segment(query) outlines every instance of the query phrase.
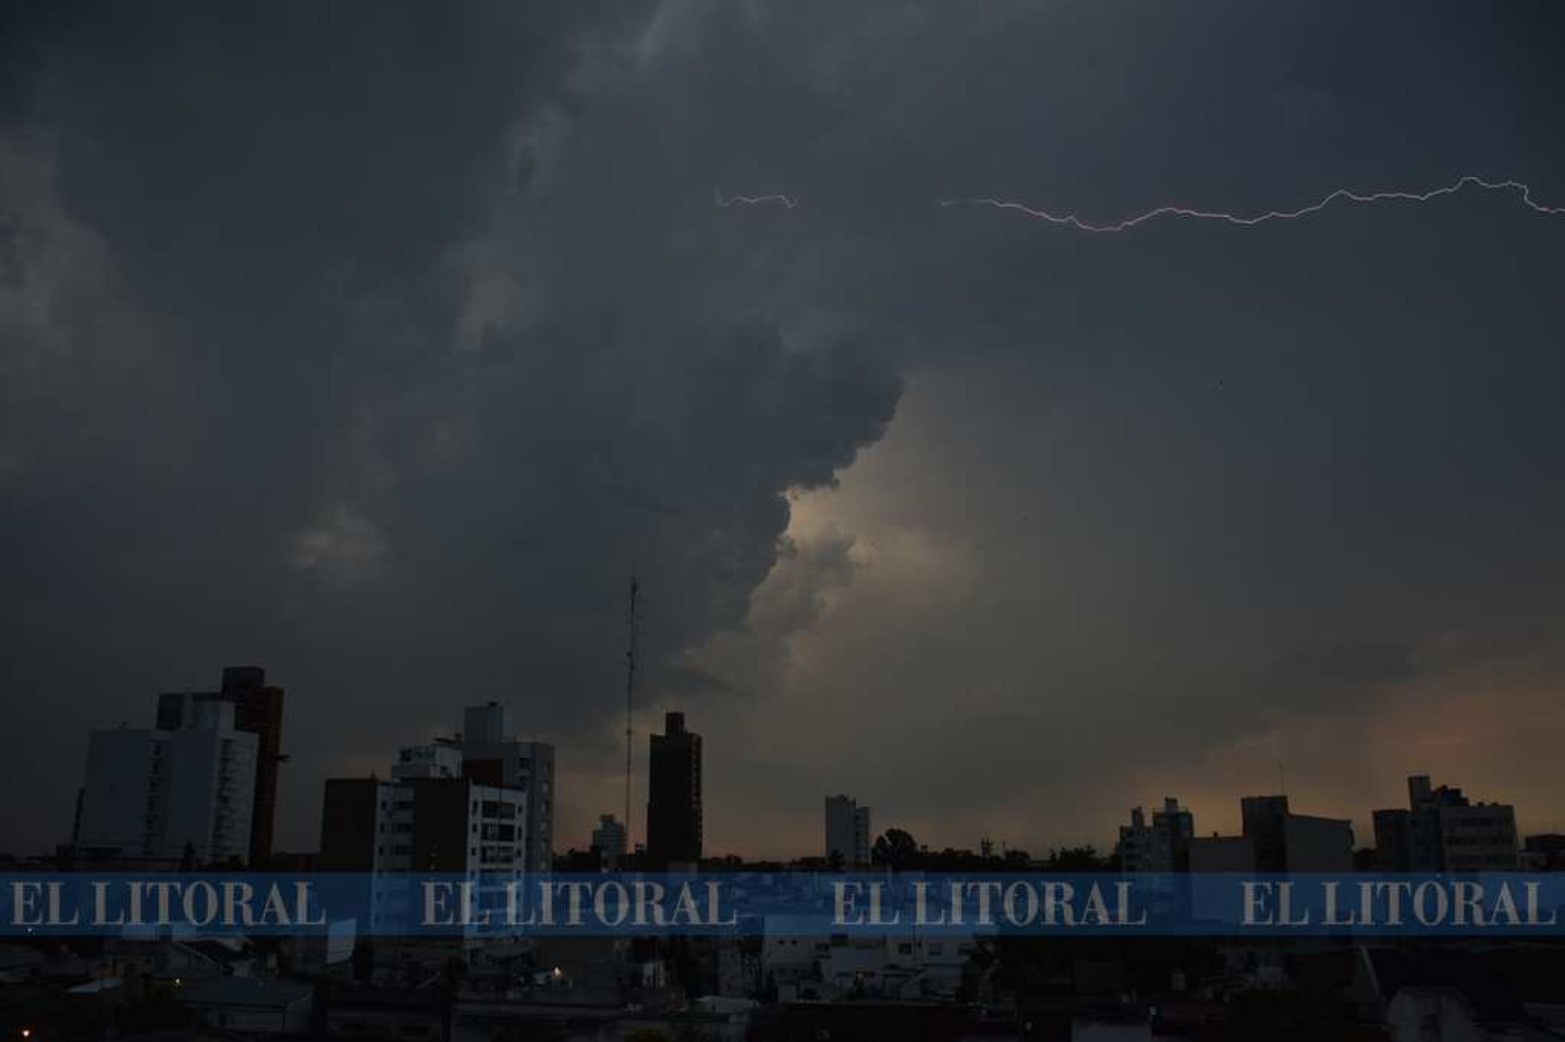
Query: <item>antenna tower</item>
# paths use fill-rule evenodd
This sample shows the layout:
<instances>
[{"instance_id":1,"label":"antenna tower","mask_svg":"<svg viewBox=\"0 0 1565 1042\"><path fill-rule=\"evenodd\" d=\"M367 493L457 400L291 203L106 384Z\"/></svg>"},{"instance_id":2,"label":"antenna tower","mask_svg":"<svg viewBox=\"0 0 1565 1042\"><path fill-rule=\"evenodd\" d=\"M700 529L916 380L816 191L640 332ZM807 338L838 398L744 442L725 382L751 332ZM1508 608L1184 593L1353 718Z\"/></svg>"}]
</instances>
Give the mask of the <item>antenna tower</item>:
<instances>
[{"instance_id":1,"label":"antenna tower","mask_svg":"<svg viewBox=\"0 0 1565 1042\"><path fill-rule=\"evenodd\" d=\"M628 640L626 653L625 728L624 826L626 855L633 851L631 818L632 804L633 731L633 697L635 681L637 640L637 624L636 603L639 586L636 578L632 576L629 589L628 628Z\"/></svg>"}]
</instances>

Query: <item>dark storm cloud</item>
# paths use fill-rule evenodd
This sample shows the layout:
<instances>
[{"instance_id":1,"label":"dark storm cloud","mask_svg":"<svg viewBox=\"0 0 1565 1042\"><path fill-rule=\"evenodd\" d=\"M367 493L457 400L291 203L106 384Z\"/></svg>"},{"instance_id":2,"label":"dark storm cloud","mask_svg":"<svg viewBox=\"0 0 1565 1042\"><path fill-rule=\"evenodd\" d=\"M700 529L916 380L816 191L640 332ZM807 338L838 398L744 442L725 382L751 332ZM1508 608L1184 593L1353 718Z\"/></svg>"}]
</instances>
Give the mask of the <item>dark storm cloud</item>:
<instances>
[{"instance_id":1,"label":"dark storm cloud","mask_svg":"<svg viewBox=\"0 0 1565 1042\"><path fill-rule=\"evenodd\" d=\"M55 798L18 814L18 842L58 836L86 726L148 719L157 689L204 685L223 661L261 660L293 691L289 743L299 765L288 832L307 838L317 777L339 757L376 760L429 727L454 727L462 703L498 695L511 699L528 730L589 751L618 702L624 580L636 568L648 586L643 647L650 689L685 690L699 671L678 658L718 629L742 624L750 592L769 572L788 519L785 491L828 483L891 419L900 381L885 346L831 339L792 344L712 258L706 186L669 169L640 119L613 108L593 122L583 108L610 105L647 18L494 7L451 12L335 8L304 21L267 8L213 14L183 7L43 13L22 28L30 76L4 144L8 263L6 429L7 681L18 726L49 735L47 758L27 765ZM671 214L641 207L639 196L692 196Z\"/></svg>"},{"instance_id":2,"label":"dark storm cloud","mask_svg":"<svg viewBox=\"0 0 1565 1042\"><path fill-rule=\"evenodd\" d=\"M1369 684L1387 684L1411 680L1421 672L1411 649L1398 642L1361 639L1326 643L1303 649L1284 662L1282 669L1285 674L1308 684L1337 684L1357 686Z\"/></svg>"},{"instance_id":3,"label":"dark storm cloud","mask_svg":"<svg viewBox=\"0 0 1565 1042\"><path fill-rule=\"evenodd\" d=\"M988 211L935 210L933 199L995 194L1107 220L1171 202L1248 212L1315 201L1334 187L1439 186L1468 171L1511 171L1551 202L1565 197L1551 98L1562 85L1546 54L1559 17L1543 4L1494 14L1452 5L1046 5L766 5L757 29L734 13L698 20L682 60L726 71L764 66L817 122L814 139L782 120L791 149L779 156L758 143L760 189L802 195L814 238L784 282L830 323L909 343L923 408L900 417L875 466L854 468L848 533L886 540L803 649L769 716L777 772L793 769L794 787L749 785L743 797L784 811L809 787L843 788L926 821L957 822L997 793L1059 817L1030 827L1101 838L1088 811L1147 798L1115 786L1177 786L1235 747L1328 724L1350 731L1403 707L1409 689L1454 684L1476 660L1526 657L1560 641L1562 620L1552 590L1565 571L1552 531L1565 516L1546 445L1560 443L1559 226L1500 195L1373 210L1332 209L1313 220L1252 231L1168 222L1130 236L1094 238ZM684 92L666 135L692 143L720 104ZM1239 790L1274 784L1270 759L1263 778L1222 779ZM1319 779L1347 769L1323 757ZM667 83L698 82L683 66Z\"/></svg>"}]
</instances>

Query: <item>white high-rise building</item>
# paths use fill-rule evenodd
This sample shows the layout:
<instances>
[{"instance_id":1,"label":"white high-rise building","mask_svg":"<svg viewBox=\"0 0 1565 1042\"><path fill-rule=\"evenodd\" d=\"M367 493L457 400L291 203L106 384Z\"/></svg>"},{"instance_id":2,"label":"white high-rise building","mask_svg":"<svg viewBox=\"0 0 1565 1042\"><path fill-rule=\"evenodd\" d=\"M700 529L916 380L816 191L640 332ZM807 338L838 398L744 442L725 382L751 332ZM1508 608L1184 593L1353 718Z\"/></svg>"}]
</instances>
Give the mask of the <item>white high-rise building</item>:
<instances>
[{"instance_id":1,"label":"white high-rise building","mask_svg":"<svg viewBox=\"0 0 1565 1042\"><path fill-rule=\"evenodd\" d=\"M527 829L525 867L529 872L547 872L553 868L552 830L554 801L555 751L553 744L520 740L514 736L510 708L494 701L464 709L464 728L457 745L461 752L466 776L487 785L518 789L526 794Z\"/></svg>"},{"instance_id":2,"label":"white high-rise building","mask_svg":"<svg viewBox=\"0 0 1565 1042\"><path fill-rule=\"evenodd\" d=\"M825 834L824 855L828 860L839 854L845 867L867 867L870 862L870 807L858 807L855 800L844 794L825 799Z\"/></svg>"},{"instance_id":3,"label":"white high-rise building","mask_svg":"<svg viewBox=\"0 0 1565 1042\"><path fill-rule=\"evenodd\" d=\"M367 927L371 933L384 933L417 921L420 897L406 874L422 872L461 873L476 885L477 906L496 920L464 931L469 942L508 932L498 910L505 906L505 886L523 879L526 827L526 794L517 790L483 785L463 776L461 754L449 745L403 747L392 767L392 781L374 778L330 779L325 783L320 860L323 870L371 874L372 908Z\"/></svg>"},{"instance_id":4,"label":"white high-rise building","mask_svg":"<svg viewBox=\"0 0 1565 1042\"><path fill-rule=\"evenodd\" d=\"M77 848L82 856L125 859L179 860L189 851L196 865L249 860L258 741L256 734L235 730L233 704L218 701L198 703L179 730L124 728L91 732Z\"/></svg>"}]
</instances>

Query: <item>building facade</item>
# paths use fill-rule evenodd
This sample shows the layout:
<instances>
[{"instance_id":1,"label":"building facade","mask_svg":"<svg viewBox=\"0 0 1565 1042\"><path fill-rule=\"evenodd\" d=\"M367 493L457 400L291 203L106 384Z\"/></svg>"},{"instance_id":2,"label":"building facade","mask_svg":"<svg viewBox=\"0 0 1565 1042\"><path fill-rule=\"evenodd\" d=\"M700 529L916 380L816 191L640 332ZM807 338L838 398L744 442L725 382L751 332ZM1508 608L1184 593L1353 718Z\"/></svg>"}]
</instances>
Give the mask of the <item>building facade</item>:
<instances>
[{"instance_id":1,"label":"building facade","mask_svg":"<svg viewBox=\"0 0 1565 1042\"><path fill-rule=\"evenodd\" d=\"M234 728L234 706L223 702L204 702L185 715L178 730L122 728L91 732L78 835L78 854L85 858L166 861L190 860L197 866L249 860L258 754L258 736Z\"/></svg>"},{"instance_id":2,"label":"building facade","mask_svg":"<svg viewBox=\"0 0 1565 1042\"><path fill-rule=\"evenodd\" d=\"M703 844L702 786L702 741L700 735L686 730L683 712L668 712L665 718L665 734L650 736L649 778L646 853L650 869L661 870L672 864L694 864L700 860Z\"/></svg>"},{"instance_id":3,"label":"building facade","mask_svg":"<svg viewBox=\"0 0 1565 1042\"><path fill-rule=\"evenodd\" d=\"M1255 869L1254 847L1250 839L1243 836L1221 836L1215 834L1209 837L1193 837L1189 846L1189 870L1193 873L1253 873Z\"/></svg>"},{"instance_id":4,"label":"building facade","mask_svg":"<svg viewBox=\"0 0 1565 1042\"><path fill-rule=\"evenodd\" d=\"M590 849L598 855L604 868L611 869L621 866L627 853L627 835L625 825L617 820L612 814L600 815L598 827L592 831Z\"/></svg>"},{"instance_id":5,"label":"building facade","mask_svg":"<svg viewBox=\"0 0 1565 1042\"><path fill-rule=\"evenodd\" d=\"M1353 849L1354 839L1350 820L1289 813L1284 820L1285 858L1286 871L1302 873L1344 873L1353 871L1354 865Z\"/></svg>"},{"instance_id":6,"label":"building facade","mask_svg":"<svg viewBox=\"0 0 1565 1042\"><path fill-rule=\"evenodd\" d=\"M1516 871L1520 862L1514 807L1496 803L1471 803L1461 789L1445 786L1433 787L1428 776L1418 775L1408 778L1409 807L1374 811L1377 866L1386 871L1419 872Z\"/></svg>"},{"instance_id":7,"label":"building facade","mask_svg":"<svg viewBox=\"0 0 1565 1042\"><path fill-rule=\"evenodd\" d=\"M1242 835L1250 841L1255 861L1254 870L1263 873L1352 871L1353 865L1353 834L1349 820L1296 814L1290 810L1287 795L1245 797L1241 799Z\"/></svg>"},{"instance_id":8,"label":"building facade","mask_svg":"<svg viewBox=\"0 0 1565 1042\"><path fill-rule=\"evenodd\" d=\"M1150 826L1141 807L1133 808L1130 826L1121 826L1118 847L1121 870L1128 873L1152 873L1186 871L1189 867L1189 846L1193 833L1193 814L1188 810L1180 807L1177 798L1167 797L1161 810L1154 812Z\"/></svg>"},{"instance_id":9,"label":"building facade","mask_svg":"<svg viewBox=\"0 0 1565 1042\"><path fill-rule=\"evenodd\" d=\"M252 666L234 666L223 669L220 689L215 692L177 692L160 695L157 705L156 728L165 731L180 731L200 703L222 701L234 706L233 727L257 737L256 774L250 817L251 827L247 855L252 864L265 866L273 851L277 783L279 766L286 758L281 752L281 741L284 688L266 684L264 668Z\"/></svg>"},{"instance_id":10,"label":"building facade","mask_svg":"<svg viewBox=\"0 0 1565 1042\"><path fill-rule=\"evenodd\" d=\"M1252 796L1241 798L1242 835L1250 841L1255 861L1255 870L1264 873L1278 873L1286 871L1286 818L1289 812L1287 796Z\"/></svg>"},{"instance_id":11,"label":"building facade","mask_svg":"<svg viewBox=\"0 0 1565 1042\"><path fill-rule=\"evenodd\" d=\"M1523 842L1523 849L1520 856L1520 868L1524 871L1557 871L1565 869L1565 835L1557 833L1545 833L1527 836Z\"/></svg>"},{"instance_id":12,"label":"building facade","mask_svg":"<svg viewBox=\"0 0 1565 1042\"><path fill-rule=\"evenodd\" d=\"M526 793L527 825L525 868L533 873L552 870L554 852L553 835L556 764L554 746L550 743L522 740L514 736L510 708L494 701L464 709L464 727L454 744L460 751L465 775L479 784L516 789Z\"/></svg>"},{"instance_id":13,"label":"building facade","mask_svg":"<svg viewBox=\"0 0 1565 1042\"><path fill-rule=\"evenodd\" d=\"M427 779L453 779L463 777L463 759L460 749L450 745L437 744L406 746L399 749L397 759L391 767L391 776L394 780Z\"/></svg>"},{"instance_id":14,"label":"building facade","mask_svg":"<svg viewBox=\"0 0 1565 1042\"><path fill-rule=\"evenodd\" d=\"M526 847L526 795L518 790L481 785L461 775L460 763L451 764L451 748L426 746L401 749L391 779L367 778L331 779L325 783L319 864L322 871L364 873L372 878L370 933L388 933L417 917L418 899L404 873L454 873L468 875L476 884L480 909L504 908L506 884L524 878ZM469 931L470 940L505 930L502 921L487 928L474 925Z\"/></svg>"},{"instance_id":15,"label":"building facade","mask_svg":"<svg viewBox=\"0 0 1565 1042\"><path fill-rule=\"evenodd\" d=\"M1408 809L1396 808L1373 810L1372 821L1375 839L1375 865L1378 870L1389 872L1412 872L1414 842L1412 813Z\"/></svg>"},{"instance_id":16,"label":"building facade","mask_svg":"<svg viewBox=\"0 0 1565 1042\"><path fill-rule=\"evenodd\" d=\"M871 832L870 807L860 805L846 794L825 798L824 819L824 855L828 861L839 855L845 867L858 868L870 866Z\"/></svg>"}]
</instances>

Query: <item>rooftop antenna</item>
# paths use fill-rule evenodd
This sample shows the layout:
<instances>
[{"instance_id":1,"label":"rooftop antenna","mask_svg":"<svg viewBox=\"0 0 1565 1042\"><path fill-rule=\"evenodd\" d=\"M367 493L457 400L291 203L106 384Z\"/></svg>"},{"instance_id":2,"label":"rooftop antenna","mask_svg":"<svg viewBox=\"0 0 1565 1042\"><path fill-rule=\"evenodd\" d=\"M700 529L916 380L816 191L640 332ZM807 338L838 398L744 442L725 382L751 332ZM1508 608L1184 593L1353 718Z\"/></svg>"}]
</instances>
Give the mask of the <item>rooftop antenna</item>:
<instances>
[{"instance_id":1,"label":"rooftop antenna","mask_svg":"<svg viewBox=\"0 0 1565 1042\"><path fill-rule=\"evenodd\" d=\"M639 587L636 577L632 575L629 588L628 629L628 640L626 653L625 728L624 828L626 852L633 850L631 826L633 744L633 697L635 681L637 641L637 626L636 603Z\"/></svg>"}]
</instances>

